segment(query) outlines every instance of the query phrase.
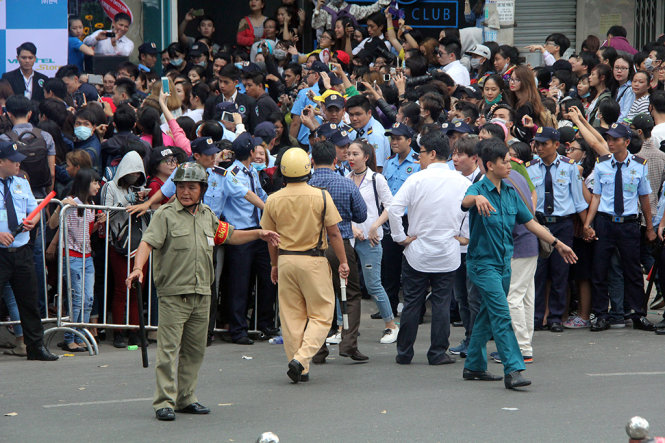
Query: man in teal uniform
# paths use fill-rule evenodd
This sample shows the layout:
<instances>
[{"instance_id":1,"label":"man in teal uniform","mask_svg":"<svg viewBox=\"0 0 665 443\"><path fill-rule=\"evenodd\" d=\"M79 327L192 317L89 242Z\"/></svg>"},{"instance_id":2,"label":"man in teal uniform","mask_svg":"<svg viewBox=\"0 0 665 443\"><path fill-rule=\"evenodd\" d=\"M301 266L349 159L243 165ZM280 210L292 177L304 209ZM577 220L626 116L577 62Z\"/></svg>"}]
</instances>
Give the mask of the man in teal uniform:
<instances>
[{"instance_id":1,"label":"man in teal uniform","mask_svg":"<svg viewBox=\"0 0 665 443\"><path fill-rule=\"evenodd\" d=\"M510 284L513 243L512 233L515 223L522 224L540 239L553 245L567 263L574 263L577 258L571 248L559 241L535 221L516 191L512 187L503 185L502 180L510 174L510 156L506 145L498 139L480 141L477 147L486 176L469 188L462 203L462 210L469 210L470 241L467 254L467 272L481 294L481 305L475 321L462 377L467 380L500 381L502 377L492 375L487 370L486 342L493 336L504 368L504 385L509 389L531 385L530 381L524 378L521 374L525 367L518 343L513 331L507 297Z\"/></svg>"}]
</instances>

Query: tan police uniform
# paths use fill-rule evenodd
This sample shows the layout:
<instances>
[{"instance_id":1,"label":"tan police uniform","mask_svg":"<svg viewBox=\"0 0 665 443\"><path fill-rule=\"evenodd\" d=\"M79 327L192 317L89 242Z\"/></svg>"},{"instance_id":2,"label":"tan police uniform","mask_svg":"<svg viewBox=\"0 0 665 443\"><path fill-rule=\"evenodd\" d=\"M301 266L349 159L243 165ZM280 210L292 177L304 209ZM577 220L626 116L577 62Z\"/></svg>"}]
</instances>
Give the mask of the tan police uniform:
<instances>
[{"instance_id":1,"label":"tan police uniform","mask_svg":"<svg viewBox=\"0 0 665 443\"><path fill-rule=\"evenodd\" d=\"M212 252L215 244L223 244L233 233L233 227L225 223L221 224L211 209L206 204L199 204L196 214L192 214L176 199L156 211L142 239L153 248L153 275L159 301L159 320L156 362L156 389L153 406L156 411L162 408L181 409L197 402L195 392L199 370L205 353L211 291L214 275ZM176 375L176 361L179 361Z\"/></svg>"},{"instance_id":2,"label":"tan police uniform","mask_svg":"<svg viewBox=\"0 0 665 443\"><path fill-rule=\"evenodd\" d=\"M303 375L308 374L310 361L324 343L331 326L335 304L335 297L332 282L332 273L324 252L327 247L325 228L335 225L342 220L331 197L327 191L301 183L290 183L283 189L270 195L266 203L261 222L262 229L276 231L280 236L280 246L278 262L278 294L280 318L286 356L289 361L295 359L304 366Z\"/></svg>"}]
</instances>

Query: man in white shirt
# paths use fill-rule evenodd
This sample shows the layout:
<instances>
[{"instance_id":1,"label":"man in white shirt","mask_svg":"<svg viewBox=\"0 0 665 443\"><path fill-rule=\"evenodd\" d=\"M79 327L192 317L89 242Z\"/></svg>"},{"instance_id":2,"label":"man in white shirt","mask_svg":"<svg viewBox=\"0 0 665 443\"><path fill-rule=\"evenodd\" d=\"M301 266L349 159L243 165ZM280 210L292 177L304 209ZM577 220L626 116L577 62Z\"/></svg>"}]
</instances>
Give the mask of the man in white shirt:
<instances>
[{"instance_id":1,"label":"man in white shirt","mask_svg":"<svg viewBox=\"0 0 665 443\"><path fill-rule=\"evenodd\" d=\"M85 44L95 49L95 55L112 56L129 56L132 52L134 48L134 43L126 35L131 24L131 17L125 13L119 13L114 16L111 31L99 30L84 39Z\"/></svg>"},{"instance_id":2,"label":"man in white shirt","mask_svg":"<svg viewBox=\"0 0 665 443\"><path fill-rule=\"evenodd\" d=\"M665 140L665 91L654 91L649 98L650 102L649 109L654 121L655 125L653 128L651 135L651 142L659 149L661 142Z\"/></svg>"},{"instance_id":3,"label":"man in white shirt","mask_svg":"<svg viewBox=\"0 0 665 443\"><path fill-rule=\"evenodd\" d=\"M461 53L461 45L459 41L451 38L445 38L440 40L437 58L442 67L443 72L447 73L458 85L469 86L470 84L470 75L468 70L460 63Z\"/></svg>"},{"instance_id":4,"label":"man in white shirt","mask_svg":"<svg viewBox=\"0 0 665 443\"><path fill-rule=\"evenodd\" d=\"M450 154L449 139L437 130L422 136L420 140L420 163L422 170L408 178L394 197L388 212L392 237L395 242L405 246L402 273L404 305L400 320L400 331L398 335L396 363L401 364L410 364L414 353L413 346L416 338L420 316L430 285L431 293L430 300L432 307L431 344L427 356L430 365L452 364L456 360L448 355L450 327L450 308L455 272L460 265L460 242L458 237L464 216L461 210L461 202L471 182L456 171L451 170L446 162ZM402 217L408 211L409 220L409 236L404 232Z\"/></svg>"}]
</instances>

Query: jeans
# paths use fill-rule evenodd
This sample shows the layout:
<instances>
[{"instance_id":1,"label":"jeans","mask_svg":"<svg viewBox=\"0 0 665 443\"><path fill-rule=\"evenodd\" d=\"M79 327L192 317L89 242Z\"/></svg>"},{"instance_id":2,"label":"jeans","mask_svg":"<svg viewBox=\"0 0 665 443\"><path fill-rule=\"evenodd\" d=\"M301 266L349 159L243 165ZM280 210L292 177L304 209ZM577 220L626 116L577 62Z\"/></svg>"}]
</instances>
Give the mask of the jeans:
<instances>
[{"instance_id":1,"label":"jeans","mask_svg":"<svg viewBox=\"0 0 665 443\"><path fill-rule=\"evenodd\" d=\"M394 319L391 305L388 296L381 283L381 271L382 247L380 243L373 247L369 240L355 241L355 249L360 259L362 271L368 293L374 298L382 318L386 323Z\"/></svg>"},{"instance_id":2,"label":"jeans","mask_svg":"<svg viewBox=\"0 0 665 443\"><path fill-rule=\"evenodd\" d=\"M70 317L71 321L79 323L81 322L86 323L90 321L90 315L94 298L95 267L92 257L85 257L85 270L84 267L84 258L76 257L70 257L70 272L72 299L72 309ZM80 343L84 343L79 337L72 333L64 333L64 340L67 345L73 342ZM82 331L81 327L76 329Z\"/></svg>"},{"instance_id":3,"label":"jeans","mask_svg":"<svg viewBox=\"0 0 665 443\"><path fill-rule=\"evenodd\" d=\"M7 307L11 321L19 321L20 317L17 303L13 292L9 283L7 283L4 288L2 295L2 297ZM14 325L13 328L15 337L23 337L23 331L21 325Z\"/></svg>"}]
</instances>

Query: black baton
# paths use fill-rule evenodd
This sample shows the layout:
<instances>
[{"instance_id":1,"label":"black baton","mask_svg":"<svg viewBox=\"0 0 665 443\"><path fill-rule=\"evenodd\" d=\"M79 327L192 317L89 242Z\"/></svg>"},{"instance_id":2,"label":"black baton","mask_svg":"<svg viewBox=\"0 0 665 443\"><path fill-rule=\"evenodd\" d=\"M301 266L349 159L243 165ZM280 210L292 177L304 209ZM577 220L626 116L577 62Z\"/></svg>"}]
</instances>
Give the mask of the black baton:
<instances>
[{"instance_id":1,"label":"black baton","mask_svg":"<svg viewBox=\"0 0 665 443\"><path fill-rule=\"evenodd\" d=\"M142 358L142 362L144 369L149 367L147 348L148 345L145 332L145 323L143 315L142 285L137 279L135 282L135 288L137 292L137 297L139 324L139 336Z\"/></svg>"}]
</instances>

